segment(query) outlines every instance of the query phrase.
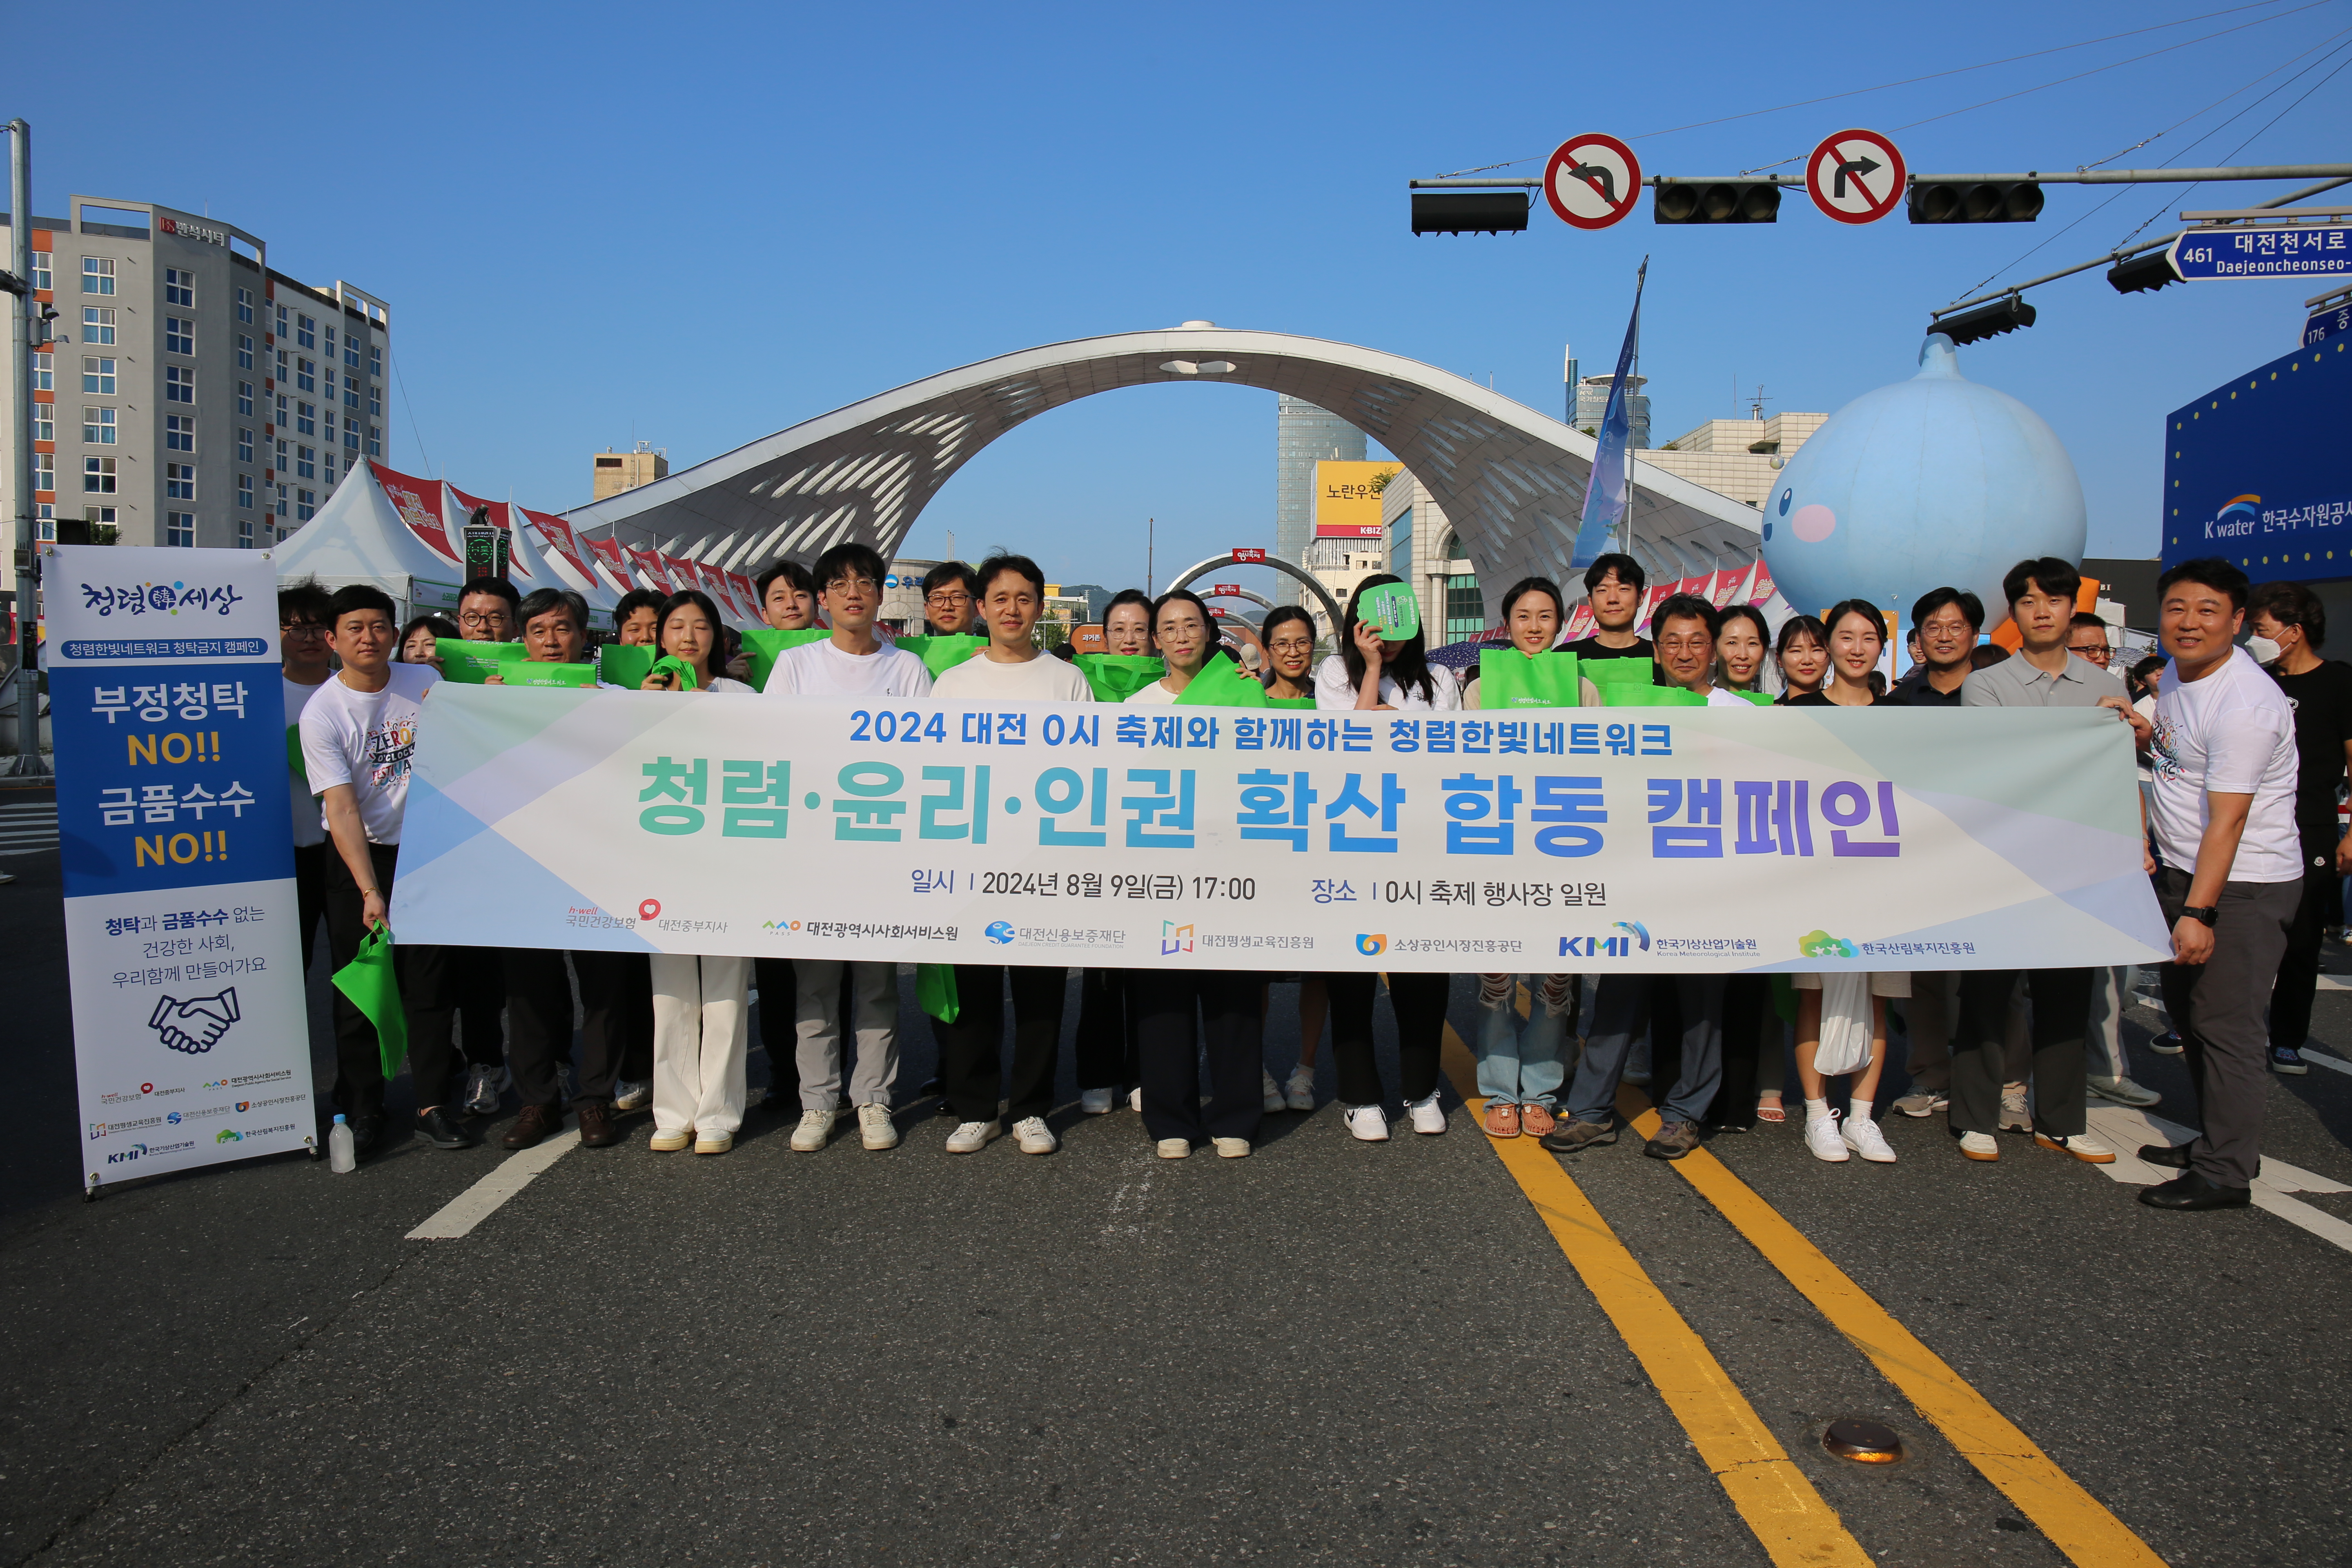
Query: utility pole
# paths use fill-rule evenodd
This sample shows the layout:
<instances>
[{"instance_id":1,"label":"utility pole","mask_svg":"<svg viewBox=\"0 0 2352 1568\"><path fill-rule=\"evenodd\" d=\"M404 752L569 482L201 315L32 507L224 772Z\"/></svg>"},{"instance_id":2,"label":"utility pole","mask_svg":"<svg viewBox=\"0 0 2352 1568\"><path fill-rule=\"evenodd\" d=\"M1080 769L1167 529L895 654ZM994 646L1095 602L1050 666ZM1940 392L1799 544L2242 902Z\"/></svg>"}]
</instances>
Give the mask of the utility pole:
<instances>
[{"instance_id":1,"label":"utility pole","mask_svg":"<svg viewBox=\"0 0 2352 1568\"><path fill-rule=\"evenodd\" d=\"M34 424L32 343L41 306L31 287L29 126L18 117L5 127L10 136L12 308L10 335L15 406L16 609L17 623L17 753L12 772L18 776L43 776L49 771L42 762L39 746L39 698L37 665L39 580L37 509L34 497L33 431Z\"/></svg>"},{"instance_id":2,"label":"utility pole","mask_svg":"<svg viewBox=\"0 0 2352 1568\"><path fill-rule=\"evenodd\" d=\"M1154 553L1156 543L1156 519L1147 518L1147 574L1146 592L1147 597L1154 596Z\"/></svg>"}]
</instances>

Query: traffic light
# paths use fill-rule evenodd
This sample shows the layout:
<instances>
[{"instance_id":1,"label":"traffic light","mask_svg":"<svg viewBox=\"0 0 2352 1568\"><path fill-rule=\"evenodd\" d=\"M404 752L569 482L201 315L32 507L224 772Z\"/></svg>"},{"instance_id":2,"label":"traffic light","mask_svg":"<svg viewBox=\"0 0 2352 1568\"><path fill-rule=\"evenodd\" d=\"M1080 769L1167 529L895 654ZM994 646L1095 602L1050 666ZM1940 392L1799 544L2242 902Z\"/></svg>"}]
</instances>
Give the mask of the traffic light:
<instances>
[{"instance_id":1,"label":"traffic light","mask_svg":"<svg viewBox=\"0 0 2352 1568\"><path fill-rule=\"evenodd\" d=\"M1412 196L1412 231L1415 236L1430 233L1482 233L1523 232L1528 228L1530 197L1525 191L1481 191L1459 193L1413 193Z\"/></svg>"},{"instance_id":2,"label":"traffic light","mask_svg":"<svg viewBox=\"0 0 2352 1568\"><path fill-rule=\"evenodd\" d=\"M2041 185L2028 182L1913 182L1908 193L1908 216L1912 224L1934 224L2031 222L2038 217L2044 205Z\"/></svg>"},{"instance_id":3,"label":"traffic light","mask_svg":"<svg viewBox=\"0 0 2352 1568\"><path fill-rule=\"evenodd\" d=\"M1658 224L1695 224L1776 223L1780 196L1780 184L1770 180L1735 180L1684 183L1663 179L1656 184L1653 203L1654 221Z\"/></svg>"},{"instance_id":4,"label":"traffic light","mask_svg":"<svg viewBox=\"0 0 2352 1568\"><path fill-rule=\"evenodd\" d=\"M2117 292L2126 294L2158 289L2181 280L2171 261L2168 250L2158 249L2122 262L2108 270L2106 275L2108 282Z\"/></svg>"},{"instance_id":5,"label":"traffic light","mask_svg":"<svg viewBox=\"0 0 2352 1568\"><path fill-rule=\"evenodd\" d=\"M2014 293L1994 302L1934 321L1928 331L1947 335L1955 345L1969 344L2035 324L2036 309Z\"/></svg>"}]
</instances>

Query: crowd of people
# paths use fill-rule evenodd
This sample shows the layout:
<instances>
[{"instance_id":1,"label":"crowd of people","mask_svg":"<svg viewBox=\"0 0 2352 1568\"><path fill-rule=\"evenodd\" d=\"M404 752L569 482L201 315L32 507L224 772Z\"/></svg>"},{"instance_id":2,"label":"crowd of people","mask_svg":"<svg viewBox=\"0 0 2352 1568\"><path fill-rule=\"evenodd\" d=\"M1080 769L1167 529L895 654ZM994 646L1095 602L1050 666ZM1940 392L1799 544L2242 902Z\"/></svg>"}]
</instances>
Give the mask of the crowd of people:
<instances>
[{"instance_id":1,"label":"crowd of people","mask_svg":"<svg viewBox=\"0 0 2352 1568\"><path fill-rule=\"evenodd\" d=\"M1594 631L1564 644L1568 601L1557 583L1529 577L1502 596L1505 641L1460 675L1359 612L1387 574L1360 584L1327 656L1305 611L1278 608L1237 648L1194 594L1120 592L1104 614L1104 647L1145 673L1108 689L1035 635L1046 595L1041 570L1018 554L938 566L923 583L926 637L898 640L877 627L887 565L871 548L842 544L807 568L781 561L756 580L763 620L786 638L759 680L740 638L701 592L631 592L613 613L612 638L657 658L638 686L677 696L1174 704L1196 680L1253 679L1282 707L1409 711L1670 700L1712 707L2066 707L2111 709L2138 753L2148 868L2173 946L2159 980L2170 1028L2151 1048L2186 1053L2202 1129L2193 1142L2138 1151L2182 1174L2140 1194L2160 1208L2242 1205L2256 1171L2265 1072L2301 1073L2323 931L2339 924L2337 797L2352 752L2352 668L2324 660L2325 608L2299 584L2262 586L2218 558L2173 566L2158 584L2163 654L2117 676L2105 623L2079 610L2076 569L2057 558L2019 562L2002 585L2015 651L1985 640L1987 609L1972 592L1939 586L1910 606L1910 668L1886 681L1887 616L1862 598L1770 626L1761 611L1677 594L1656 605L1639 636L1646 574L1629 555L1603 555L1582 580ZM1917 1119L1943 1112L1961 1157L1997 1161L2004 1131L2076 1161L2116 1158L2087 1133L2088 1100L2147 1106L2159 1097L2130 1078L2120 1022L2137 983L2129 967L1758 974L1478 974L1472 1039L1485 1133L1570 1153L1616 1142L1620 1082L1652 1084L1663 1122L1643 1152L1679 1160L1707 1136L1784 1122L1791 1068L1808 1149L1824 1162L1896 1160L1878 1121L1892 1014L1907 1041L1909 1089L1891 1108ZM619 1116L651 1106L653 1151L724 1154L742 1128L754 995L770 1079L763 1105L793 1119L791 1148L815 1152L849 1120L866 1150L897 1145L900 1020L896 965L877 962L395 945L419 1135L443 1149L470 1147L510 1086L520 1107L501 1144L530 1149L575 1117L584 1147L620 1143ZM1084 1114L1135 1110L1160 1156L1250 1154L1265 1115L1314 1109L1316 1059L1328 1021L1343 1127L1357 1141L1387 1141L1396 1103L1414 1134L1444 1133L1438 1075L1452 976L1396 972L1384 976L1399 1063L1394 1101L1374 1054L1375 974L1085 969L1072 1051ZM305 963L322 924L338 970L385 923L422 703L457 642L520 644L527 660L579 667L590 658L591 615L579 595L481 577L464 586L455 621L427 615L398 626L394 602L373 587L287 586L279 612ZM948 1152L971 1154L1008 1133L1024 1153L1046 1155L1070 977L1060 967L955 964L929 1016ZM384 1138L385 1077L373 1026L339 994L335 1101L363 1155ZM1297 985L1301 1055L1283 1084L1264 1063L1265 1022L1273 985Z\"/></svg>"}]
</instances>

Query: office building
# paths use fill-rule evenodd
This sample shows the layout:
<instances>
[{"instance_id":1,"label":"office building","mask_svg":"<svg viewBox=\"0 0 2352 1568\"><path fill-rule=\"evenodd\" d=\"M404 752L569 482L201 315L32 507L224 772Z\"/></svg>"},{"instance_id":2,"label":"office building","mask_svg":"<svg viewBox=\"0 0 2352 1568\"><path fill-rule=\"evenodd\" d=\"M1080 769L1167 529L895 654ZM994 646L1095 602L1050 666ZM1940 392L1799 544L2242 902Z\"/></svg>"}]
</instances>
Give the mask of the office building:
<instances>
[{"instance_id":1,"label":"office building","mask_svg":"<svg viewBox=\"0 0 2352 1568\"><path fill-rule=\"evenodd\" d=\"M1604 419L1613 375L1585 376L1574 382L1574 413L1570 423L1578 429L1598 437ZM1646 384L1646 377L1632 374L1628 379L1629 447L1642 450L1650 445L1650 400L1641 390Z\"/></svg>"},{"instance_id":2,"label":"office building","mask_svg":"<svg viewBox=\"0 0 2352 1568\"><path fill-rule=\"evenodd\" d=\"M32 218L33 288L56 311L53 342L35 352L35 498L42 537L160 546L267 547L299 528L361 460L383 456L389 310L382 300L339 279L331 289L308 285L268 267L266 242L225 222L155 205L71 196L67 218ZM15 440L14 377L5 382L7 441Z\"/></svg>"},{"instance_id":3,"label":"office building","mask_svg":"<svg viewBox=\"0 0 2352 1568\"><path fill-rule=\"evenodd\" d=\"M1277 399L1277 463L1276 555L1291 563L1302 563L1315 537L1315 464L1326 460L1363 461L1367 456L1366 434L1345 419L1303 399L1282 394ZM1299 590L1286 578L1275 595L1279 604L1297 603Z\"/></svg>"},{"instance_id":4,"label":"office building","mask_svg":"<svg viewBox=\"0 0 2352 1568\"><path fill-rule=\"evenodd\" d=\"M669 470L666 451L654 449L649 443L638 442L629 452L616 452L609 447L593 457L593 500L601 500L637 488L667 476Z\"/></svg>"},{"instance_id":5,"label":"office building","mask_svg":"<svg viewBox=\"0 0 2352 1568\"><path fill-rule=\"evenodd\" d=\"M1779 469L1829 417L1824 413L1783 412L1766 418L1709 420L1642 456L1641 464L1664 469L1759 510L1770 495Z\"/></svg>"}]
</instances>

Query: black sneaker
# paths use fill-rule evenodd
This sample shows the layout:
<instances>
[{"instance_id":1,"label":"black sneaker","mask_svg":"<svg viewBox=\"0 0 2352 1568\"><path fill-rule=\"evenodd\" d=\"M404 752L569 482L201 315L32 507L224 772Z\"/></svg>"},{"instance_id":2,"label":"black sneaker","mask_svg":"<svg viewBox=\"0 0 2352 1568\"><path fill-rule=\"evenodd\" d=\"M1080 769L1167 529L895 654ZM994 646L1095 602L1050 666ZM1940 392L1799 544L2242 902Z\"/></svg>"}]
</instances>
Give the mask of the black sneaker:
<instances>
[{"instance_id":1,"label":"black sneaker","mask_svg":"<svg viewBox=\"0 0 2352 1568\"><path fill-rule=\"evenodd\" d=\"M1617 1129L1613 1122L1601 1124L1574 1121L1563 1121L1539 1140L1540 1146L1550 1152L1560 1153L1575 1152L1585 1149L1613 1144L1617 1138Z\"/></svg>"},{"instance_id":2,"label":"black sneaker","mask_svg":"<svg viewBox=\"0 0 2352 1568\"><path fill-rule=\"evenodd\" d=\"M2158 1054L2175 1056L2182 1054L2184 1047L2181 1037L2177 1031L2168 1031L2150 1041L2148 1049Z\"/></svg>"},{"instance_id":3,"label":"black sneaker","mask_svg":"<svg viewBox=\"0 0 2352 1568\"><path fill-rule=\"evenodd\" d=\"M355 1157L364 1158L382 1142L384 1120L381 1114L363 1114L347 1117L347 1124L352 1136Z\"/></svg>"},{"instance_id":4,"label":"black sneaker","mask_svg":"<svg viewBox=\"0 0 2352 1568\"><path fill-rule=\"evenodd\" d=\"M443 1108L436 1108L419 1114L417 1124L418 1134L436 1146L446 1150L462 1150L477 1146L478 1139L465 1128Z\"/></svg>"}]
</instances>

